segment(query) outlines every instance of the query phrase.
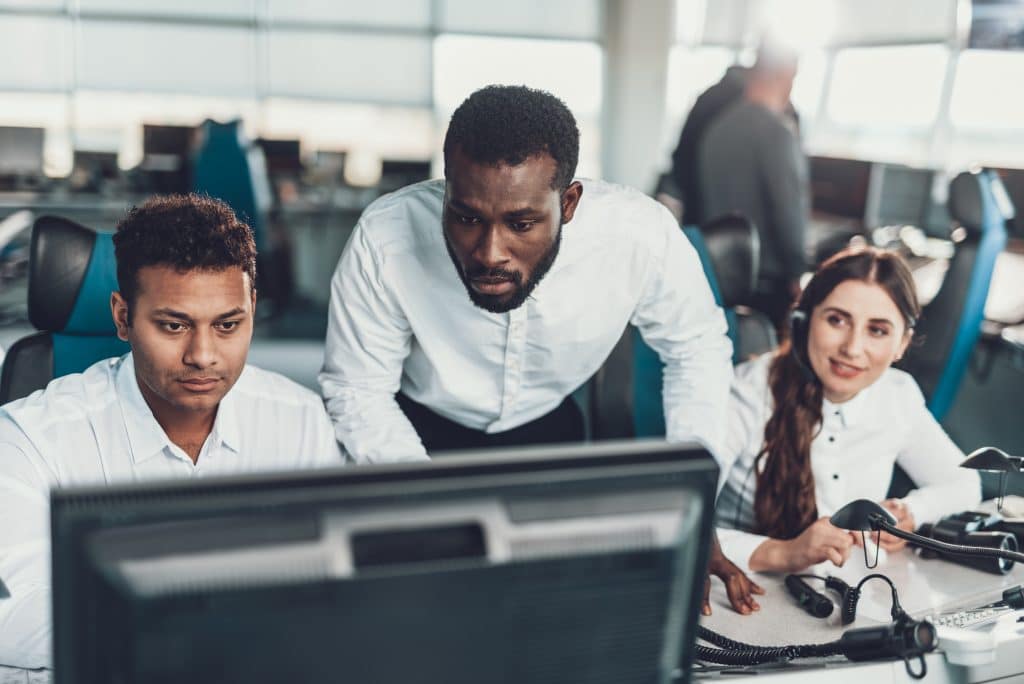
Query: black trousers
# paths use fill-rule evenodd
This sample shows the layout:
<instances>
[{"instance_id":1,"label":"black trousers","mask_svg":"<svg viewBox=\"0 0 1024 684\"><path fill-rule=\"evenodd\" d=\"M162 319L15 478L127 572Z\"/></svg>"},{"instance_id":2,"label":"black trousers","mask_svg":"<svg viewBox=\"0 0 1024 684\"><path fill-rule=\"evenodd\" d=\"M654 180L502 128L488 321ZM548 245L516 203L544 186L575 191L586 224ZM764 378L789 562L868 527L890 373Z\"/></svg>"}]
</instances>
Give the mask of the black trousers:
<instances>
[{"instance_id":1,"label":"black trousers","mask_svg":"<svg viewBox=\"0 0 1024 684\"><path fill-rule=\"evenodd\" d=\"M581 411L570 395L556 409L531 422L503 432L491 434L467 427L436 414L428 408L399 392L396 396L397 402L416 430L429 454L439 451L532 445L583 441L585 437L583 417Z\"/></svg>"}]
</instances>

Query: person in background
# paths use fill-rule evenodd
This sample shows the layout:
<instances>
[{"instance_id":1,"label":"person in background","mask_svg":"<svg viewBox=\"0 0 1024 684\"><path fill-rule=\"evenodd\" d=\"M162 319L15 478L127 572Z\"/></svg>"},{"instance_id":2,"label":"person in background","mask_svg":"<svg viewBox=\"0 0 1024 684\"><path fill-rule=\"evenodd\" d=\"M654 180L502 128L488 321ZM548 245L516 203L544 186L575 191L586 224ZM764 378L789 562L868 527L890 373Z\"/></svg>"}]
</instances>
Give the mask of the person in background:
<instances>
[{"instance_id":1,"label":"person in background","mask_svg":"<svg viewBox=\"0 0 1024 684\"><path fill-rule=\"evenodd\" d=\"M777 48L763 47L746 77L742 95L710 122L698 143L697 172L701 221L731 212L739 212L751 220L758 229L760 237L760 264L757 284L750 305L768 315L780 330L785 327L785 317L793 297L799 290L799 279L806 269L805 243L809 210L809 184L807 160L802 150L795 119L790 115L790 97L797 66L796 55Z\"/></svg>"},{"instance_id":2,"label":"person in background","mask_svg":"<svg viewBox=\"0 0 1024 684\"><path fill-rule=\"evenodd\" d=\"M824 263L806 286L792 313L792 335L778 350L737 367L732 391L726 458L733 459L716 506L719 528L724 549L754 572L795 572L825 560L841 566L860 537L831 525L827 517L854 499L878 500L895 516L901 529L912 530L919 524L977 505L981 496L978 472L958 467L964 456L927 409L923 396L912 376L890 366L908 350L920 309L909 269L897 254L872 248L846 249ZM883 500L896 463L906 470L918 487L902 500ZM888 552L904 547L905 541L883 533L879 545Z\"/></svg>"}]
</instances>

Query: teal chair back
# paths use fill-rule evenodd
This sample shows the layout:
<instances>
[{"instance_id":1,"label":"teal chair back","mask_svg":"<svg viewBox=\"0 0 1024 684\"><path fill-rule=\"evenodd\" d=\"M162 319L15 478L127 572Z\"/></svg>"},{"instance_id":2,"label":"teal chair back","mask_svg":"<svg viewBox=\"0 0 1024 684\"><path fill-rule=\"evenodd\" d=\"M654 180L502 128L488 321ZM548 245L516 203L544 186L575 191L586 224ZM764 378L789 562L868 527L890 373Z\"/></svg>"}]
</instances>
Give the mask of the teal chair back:
<instances>
[{"instance_id":1,"label":"teal chair back","mask_svg":"<svg viewBox=\"0 0 1024 684\"><path fill-rule=\"evenodd\" d=\"M39 332L18 340L7 350L0 375L0 403L6 403L43 388L54 378L82 371L99 360L128 353L129 346L117 337L109 306L110 294L117 290L116 265L111 233L100 233L61 217L43 216L35 221L31 239L28 282L28 319Z\"/></svg>"}]
</instances>

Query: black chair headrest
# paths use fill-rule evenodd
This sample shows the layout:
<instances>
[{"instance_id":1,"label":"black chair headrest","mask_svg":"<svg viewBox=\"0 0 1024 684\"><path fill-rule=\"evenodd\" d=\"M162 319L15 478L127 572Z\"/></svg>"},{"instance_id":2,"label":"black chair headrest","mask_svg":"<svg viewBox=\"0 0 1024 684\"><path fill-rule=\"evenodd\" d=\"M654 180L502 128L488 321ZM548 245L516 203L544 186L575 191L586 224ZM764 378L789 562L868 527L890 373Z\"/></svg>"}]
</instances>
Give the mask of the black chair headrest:
<instances>
[{"instance_id":1,"label":"black chair headrest","mask_svg":"<svg viewBox=\"0 0 1024 684\"><path fill-rule=\"evenodd\" d=\"M699 227L713 265L724 307L728 308L747 302L756 286L759 267L759 237L757 229L748 218L738 213L731 213L711 219Z\"/></svg>"},{"instance_id":2,"label":"black chair headrest","mask_svg":"<svg viewBox=\"0 0 1024 684\"><path fill-rule=\"evenodd\" d=\"M986 170L963 171L950 182L949 190L948 207L950 216L966 230L969 235L980 236L985 230L985 195L987 194L994 205L994 209L1002 215L1004 220L1013 216L1013 205L1001 206L1009 203L1009 199L1000 179L994 172Z\"/></svg>"},{"instance_id":3,"label":"black chair headrest","mask_svg":"<svg viewBox=\"0 0 1024 684\"><path fill-rule=\"evenodd\" d=\"M28 281L28 312L31 323L39 330L92 335L114 334L115 329L109 313L110 292L117 289L112 245L109 234L99 237L97 232L66 219L53 216L42 216L35 221L31 238Z\"/></svg>"}]
</instances>

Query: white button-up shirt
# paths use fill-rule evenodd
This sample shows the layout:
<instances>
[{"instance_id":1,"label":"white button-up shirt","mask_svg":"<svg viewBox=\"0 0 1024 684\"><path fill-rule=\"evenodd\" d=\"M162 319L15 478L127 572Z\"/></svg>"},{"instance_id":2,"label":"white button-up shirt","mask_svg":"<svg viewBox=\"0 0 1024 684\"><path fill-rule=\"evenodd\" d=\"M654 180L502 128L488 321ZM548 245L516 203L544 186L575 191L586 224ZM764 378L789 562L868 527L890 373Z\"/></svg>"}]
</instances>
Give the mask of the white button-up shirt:
<instances>
[{"instance_id":1,"label":"white button-up shirt","mask_svg":"<svg viewBox=\"0 0 1024 684\"><path fill-rule=\"evenodd\" d=\"M981 494L980 479L976 471L957 467L965 456L929 412L916 381L906 373L890 367L877 381L840 405L823 399L821 428L811 445L811 462L818 516L828 516L854 499L884 500L891 480L894 464L899 464L918 486L904 499L918 524L933 521L947 514L969 509L979 504ZM742 532L723 531L720 535L724 551L734 560L743 564L766 538L748 531L754 529L755 459L763 444L765 427L774 405L768 383L768 373L774 354L767 354L737 367L731 394L725 456L733 460L716 504L718 526L737 529Z\"/></svg>"},{"instance_id":2,"label":"white button-up shirt","mask_svg":"<svg viewBox=\"0 0 1024 684\"><path fill-rule=\"evenodd\" d=\"M549 413L599 369L631 321L665 362L664 402L669 440L698 438L715 450L723 428L732 366L724 316L715 303L697 255L667 209L637 191L599 181L583 181L583 194L573 220L563 226L561 249L550 271L523 305L507 313L490 313L473 305L446 249L442 231L443 181L427 181L379 199L364 212L347 245L333 278L324 367L320 375L322 390L340 442L356 462L381 462L424 458L426 454L419 437L393 398L398 390L442 416L473 429L494 433L512 429Z\"/></svg>"},{"instance_id":3,"label":"white button-up shirt","mask_svg":"<svg viewBox=\"0 0 1024 684\"><path fill-rule=\"evenodd\" d=\"M54 487L123 483L341 465L343 460L320 397L277 374L248 366L220 403L212 430L195 463L167 437L148 407L137 384L131 354L98 362L82 373L56 379L45 389L0 408L0 577L12 596L0 600L0 664L31 668L51 666L49 490Z\"/></svg>"}]
</instances>

